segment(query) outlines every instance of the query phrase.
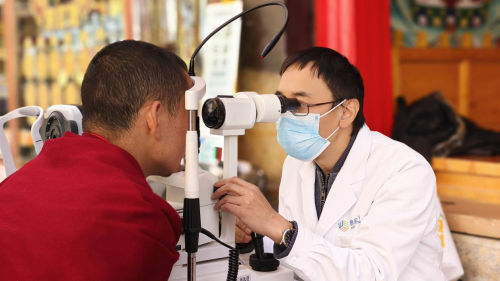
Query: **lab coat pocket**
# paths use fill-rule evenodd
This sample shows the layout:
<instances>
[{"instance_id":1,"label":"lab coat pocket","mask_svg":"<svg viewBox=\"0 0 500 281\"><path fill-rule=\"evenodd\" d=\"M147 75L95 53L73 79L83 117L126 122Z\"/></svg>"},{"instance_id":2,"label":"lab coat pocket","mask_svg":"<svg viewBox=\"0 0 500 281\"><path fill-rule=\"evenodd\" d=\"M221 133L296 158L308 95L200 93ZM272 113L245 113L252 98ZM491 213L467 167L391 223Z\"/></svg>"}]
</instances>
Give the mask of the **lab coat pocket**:
<instances>
[{"instance_id":1,"label":"lab coat pocket","mask_svg":"<svg viewBox=\"0 0 500 281\"><path fill-rule=\"evenodd\" d=\"M352 245L352 240L355 234L356 233L350 233L352 234L348 234L338 235L336 238L336 245L343 248L350 248Z\"/></svg>"}]
</instances>

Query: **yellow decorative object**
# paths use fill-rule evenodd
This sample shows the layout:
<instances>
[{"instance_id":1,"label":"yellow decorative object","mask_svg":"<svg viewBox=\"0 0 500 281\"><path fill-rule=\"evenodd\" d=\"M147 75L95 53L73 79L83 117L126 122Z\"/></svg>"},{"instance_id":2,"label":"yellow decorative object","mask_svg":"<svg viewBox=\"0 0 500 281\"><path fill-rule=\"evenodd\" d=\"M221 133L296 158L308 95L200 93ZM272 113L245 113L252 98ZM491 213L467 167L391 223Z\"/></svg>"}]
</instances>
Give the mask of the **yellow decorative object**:
<instances>
[{"instance_id":1,"label":"yellow decorative object","mask_svg":"<svg viewBox=\"0 0 500 281\"><path fill-rule=\"evenodd\" d=\"M76 76L76 80L79 84L83 80L83 76L89 63L91 58L90 57L88 45L88 37L86 32L85 31L81 31L80 36L80 40L83 46L78 55L78 63L79 67Z\"/></svg>"},{"instance_id":2,"label":"yellow decorative object","mask_svg":"<svg viewBox=\"0 0 500 281\"><path fill-rule=\"evenodd\" d=\"M57 36L53 35L50 39L50 50L51 48L49 55L49 78L56 79L57 79L58 76L61 70L61 55L59 49Z\"/></svg>"},{"instance_id":3,"label":"yellow decorative object","mask_svg":"<svg viewBox=\"0 0 500 281\"><path fill-rule=\"evenodd\" d=\"M460 26L463 28L467 28L469 23L468 19L466 18L462 18L460 21Z\"/></svg>"},{"instance_id":4,"label":"yellow decorative object","mask_svg":"<svg viewBox=\"0 0 500 281\"><path fill-rule=\"evenodd\" d=\"M72 104L74 105L81 104L81 101L80 92L77 86L73 83L69 83L66 88L65 91L65 103L68 104Z\"/></svg>"},{"instance_id":5,"label":"yellow decorative object","mask_svg":"<svg viewBox=\"0 0 500 281\"><path fill-rule=\"evenodd\" d=\"M105 41L106 35L105 31L102 27L98 27L96 31L96 38L99 43L103 43Z\"/></svg>"},{"instance_id":6,"label":"yellow decorative object","mask_svg":"<svg viewBox=\"0 0 500 281\"><path fill-rule=\"evenodd\" d=\"M36 99L36 90L34 82L28 81L25 86L24 93L24 102L25 106L33 106L37 104Z\"/></svg>"},{"instance_id":7,"label":"yellow decorative object","mask_svg":"<svg viewBox=\"0 0 500 281\"><path fill-rule=\"evenodd\" d=\"M119 0L109 0L109 15L113 17L119 15L123 13L123 8L124 4L123 1Z\"/></svg>"},{"instance_id":8,"label":"yellow decorative object","mask_svg":"<svg viewBox=\"0 0 500 281\"><path fill-rule=\"evenodd\" d=\"M51 101L52 105L59 105L64 104L63 100L62 89L59 83L53 83L51 89L51 95L52 93Z\"/></svg>"},{"instance_id":9,"label":"yellow decorative object","mask_svg":"<svg viewBox=\"0 0 500 281\"><path fill-rule=\"evenodd\" d=\"M493 40L492 36L490 32L485 32L483 36L483 48L493 48Z\"/></svg>"},{"instance_id":10,"label":"yellow decorative object","mask_svg":"<svg viewBox=\"0 0 500 281\"><path fill-rule=\"evenodd\" d=\"M45 30L50 31L55 29L56 27L56 10L53 8L47 8L45 12L45 15L43 15L43 19L45 28Z\"/></svg>"},{"instance_id":11,"label":"yellow decorative object","mask_svg":"<svg viewBox=\"0 0 500 281\"><path fill-rule=\"evenodd\" d=\"M28 79L32 79L34 75L35 59L33 55L33 46L31 38L27 37L23 40L23 52L22 65L21 72L24 77Z\"/></svg>"},{"instance_id":12,"label":"yellow decorative object","mask_svg":"<svg viewBox=\"0 0 500 281\"><path fill-rule=\"evenodd\" d=\"M471 48L473 44L473 38L471 33L467 33L467 32L463 34L460 41L462 49L463 48Z\"/></svg>"},{"instance_id":13,"label":"yellow decorative object","mask_svg":"<svg viewBox=\"0 0 500 281\"><path fill-rule=\"evenodd\" d=\"M35 85L32 81L28 81L25 86L24 93L24 105L27 106L32 106L37 105L36 96L36 90ZM29 117L27 118L27 122L30 126L31 125L36 121L36 117Z\"/></svg>"},{"instance_id":14,"label":"yellow decorative object","mask_svg":"<svg viewBox=\"0 0 500 281\"><path fill-rule=\"evenodd\" d=\"M50 105L48 88L46 83L39 83L38 90L38 99L39 103L38 105L43 108L42 109L46 110L49 106Z\"/></svg>"},{"instance_id":15,"label":"yellow decorative object","mask_svg":"<svg viewBox=\"0 0 500 281\"><path fill-rule=\"evenodd\" d=\"M99 27L96 32L96 39L95 52L97 52L101 50L105 45L106 34L105 30L101 27Z\"/></svg>"},{"instance_id":16,"label":"yellow decorative object","mask_svg":"<svg viewBox=\"0 0 500 281\"><path fill-rule=\"evenodd\" d=\"M44 38L40 36L37 39L37 49L36 60L37 76L39 80L42 80L47 78L48 73L47 56L45 48L45 45Z\"/></svg>"},{"instance_id":17,"label":"yellow decorative object","mask_svg":"<svg viewBox=\"0 0 500 281\"><path fill-rule=\"evenodd\" d=\"M449 48L450 46L450 34L448 32L444 32L440 35L439 40L439 47L442 48Z\"/></svg>"},{"instance_id":18,"label":"yellow decorative object","mask_svg":"<svg viewBox=\"0 0 500 281\"><path fill-rule=\"evenodd\" d=\"M433 21L433 25L436 27L442 27L443 23L441 18L439 17L434 17L432 21Z\"/></svg>"},{"instance_id":19,"label":"yellow decorative object","mask_svg":"<svg viewBox=\"0 0 500 281\"><path fill-rule=\"evenodd\" d=\"M85 73L88 66L91 60L91 57L87 48L85 46L80 52L78 56L79 58L79 73L83 75Z\"/></svg>"},{"instance_id":20,"label":"yellow decorative object","mask_svg":"<svg viewBox=\"0 0 500 281\"><path fill-rule=\"evenodd\" d=\"M75 3L71 3L73 4L68 4L69 8L69 26L73 28L79 27L80 25L80 16L79 5Z\"/></svg>"},{"instance_id":21,"label":"yellow decorative object","mask_svg":"<svg viewBox=\"0 0 500 281\"><path fill-rule=\"evenodd\" d=\"M65 13L66 15L66 9L64 5L57 5L55 8L56 17L55 18L56 22L55 23L55 28L60 30L65 28L66 26L66 18Z\"/></svg>"},{"instance_id":22,"label":"yellow decorative object","mask_svg":"<svg viewBox=\"0 0 500 281\"><path fill-rule=\"evenodd\" d=\"M63 67L68 77L70 78L74 77L75 73L75 55L71 46L71 35L70 33L66 33L64 41L64 45L66 46L66 50L64 51L63 58Z\"/></svg>"},{"instance_id":23,"label":"yellow decorative object","mask_svg":"<svg viewBox=\"0 0 500 281\"><path fill-rule=\"evenodd\" d=\"M68 82L69 78L66 72L64 70L60 72L57 80L60 85L64 88L64 87Z\"/></svg>"},{"instance_id":24,"label":"yellow decorative object","mask_svg":"<svg viewBox=\"0 0 500 281\"><path fill-rule=\"evenodd\" d=\"M393 47L399 48L403 47L403 32L400 30L395 30L393 34Z\"/></svg>"},{"instance_id":25,"label":"yellow decorative object","mask_svg":"<svg viewBox=\"0 0 500 281\"><path fill-rule=\"evenodd\" d=\"M427 40L427 33L424 31L421 30L417 32L417 38L416 47L419 48L427 48L428 45Z\"/></svg>"}]
</instances>

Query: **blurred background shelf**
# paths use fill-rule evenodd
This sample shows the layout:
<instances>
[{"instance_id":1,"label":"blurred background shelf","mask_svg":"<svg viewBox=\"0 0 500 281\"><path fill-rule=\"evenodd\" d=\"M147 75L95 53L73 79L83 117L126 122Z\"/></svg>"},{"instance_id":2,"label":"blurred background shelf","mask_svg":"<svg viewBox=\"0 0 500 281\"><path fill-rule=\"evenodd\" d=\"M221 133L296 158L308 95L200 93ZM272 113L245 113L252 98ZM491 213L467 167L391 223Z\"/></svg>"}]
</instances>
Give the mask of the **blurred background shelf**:
<instances>
[{"instance_id":1,"label":"blurred background shelf","mask_svg":"<svg viewBox=\"0 0 500 281\"><path fill-rule=\"evenodd\" d=\"M497 63L500 59L500 50L491 48L482 48L478 49L470 48L400 48L393 51L399 52L399 58L404 61L424 62L431 61L449 62L469 60L489 62L492 63Z\"/></svg>"},{"instance_id":2,"label":"blurred background shelf","mask_svg":"<svg viewBox=\"0 0 500 281\"><path fill-rule=\"evenodd\" d=\"M449 226L452 231L462 233L492 238L500 239L500 204L485 203L477 200L465 199L462 197L458 197L440 196L440 198L446 217Z\"/></svg>"}]
</instances>

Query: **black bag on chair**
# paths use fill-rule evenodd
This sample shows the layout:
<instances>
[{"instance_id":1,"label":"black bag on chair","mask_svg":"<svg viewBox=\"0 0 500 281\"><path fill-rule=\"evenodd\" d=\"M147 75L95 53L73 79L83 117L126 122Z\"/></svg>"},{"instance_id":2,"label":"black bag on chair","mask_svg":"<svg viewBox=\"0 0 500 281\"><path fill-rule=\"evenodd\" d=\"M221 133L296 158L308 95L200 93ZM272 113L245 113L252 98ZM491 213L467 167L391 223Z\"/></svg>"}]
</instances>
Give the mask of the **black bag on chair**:
<instances>
[{"instance_id":1,"label":"black bag on chair","mask_svg":"<svg viewBox=\"0 0 500 281\"><path fill-rule=\"evenodd\" d=\"M430 162L432 156L475 155L488 156L500 154L500 133L482 129L478 127L471 121L458 115L439 92L435 92L415 102L411 105L407 105L406 100L402 97L398 98L397 103L397 111L393 128L393 138L406 144L421 154Z\"/></svg>"}]
</instances>

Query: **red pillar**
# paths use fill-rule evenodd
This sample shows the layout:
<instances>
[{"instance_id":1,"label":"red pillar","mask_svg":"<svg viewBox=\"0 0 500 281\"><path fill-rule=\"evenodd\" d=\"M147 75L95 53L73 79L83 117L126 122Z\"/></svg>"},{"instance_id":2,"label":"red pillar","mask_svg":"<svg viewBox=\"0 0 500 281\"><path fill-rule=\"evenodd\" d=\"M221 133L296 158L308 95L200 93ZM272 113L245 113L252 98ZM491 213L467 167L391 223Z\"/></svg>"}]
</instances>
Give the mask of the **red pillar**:
<instances>
[{"instance_id":1,"label":"red pillar","mask_svg":"<svg viewBox=\"0 0 500 281\"><path fill-rule=\"evenodd\" d=\"M390 136L393 122L393 107L391 62L390 27L390 2L386 0L315 0L315 11L316 45L331 48L338 51L348 57L351 62L358 67L364 80L365 87L364 114L370 129Z\"/></svg>"}]
</instances>

